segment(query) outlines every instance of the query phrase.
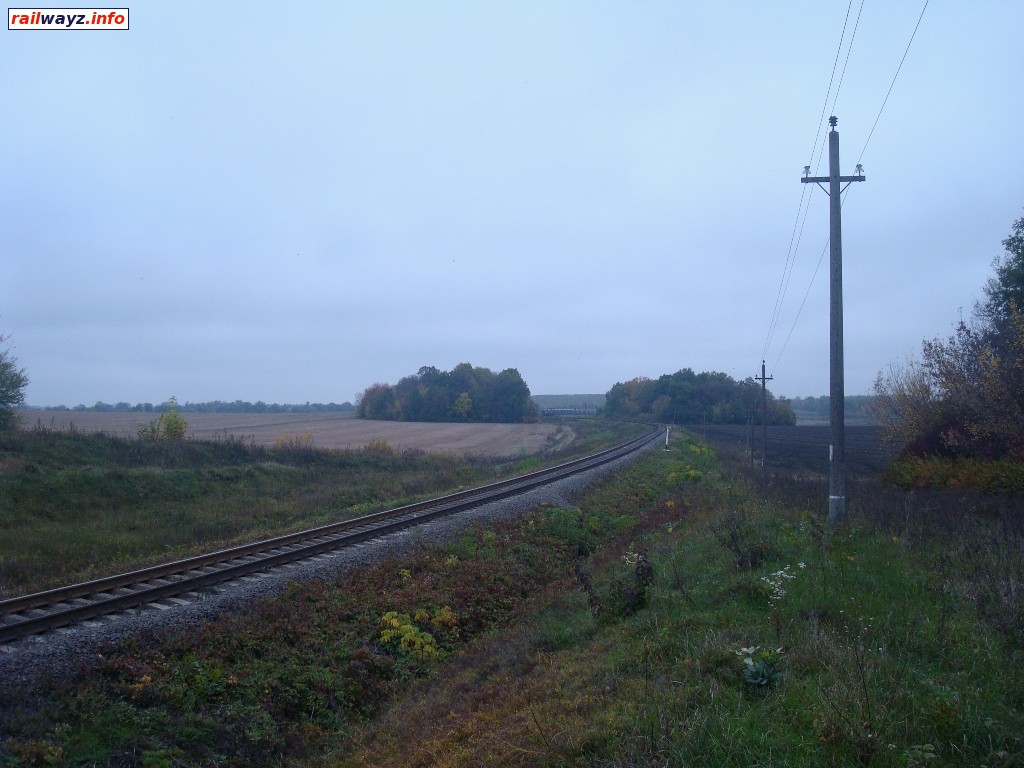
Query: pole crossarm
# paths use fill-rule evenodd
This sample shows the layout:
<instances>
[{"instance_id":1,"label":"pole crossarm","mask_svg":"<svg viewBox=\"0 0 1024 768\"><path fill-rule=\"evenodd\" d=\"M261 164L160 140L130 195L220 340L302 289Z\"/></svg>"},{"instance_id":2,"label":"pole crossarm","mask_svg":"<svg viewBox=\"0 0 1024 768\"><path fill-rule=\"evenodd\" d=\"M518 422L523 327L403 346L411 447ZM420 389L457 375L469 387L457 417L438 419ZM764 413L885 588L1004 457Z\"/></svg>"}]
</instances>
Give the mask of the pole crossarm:
<instances>
[{"instance_id":1,"label":"pole crossarm","mask_svg":"<svg viewBox=\"0 0 1024 768\"><path fill-rule=\"evenodd\" d=\"M831 192L822 185L826 183L830 184L833 181L831 177L805 177L800 178L802 183L816 183L827 195L831 196ZM838 176L837 182L847 184L840 191L841 195L847 188L851 182L866 181L866 176L862 174L853 176Z\"/></svg>"},{"instance_id":2,"label":"pole crossarm","mask_svg":"<svg viewBox=\"0 0 1024 768\"><path fill-rule=\"evenodd\" d=\"M824 177L801 177L801 183L828 183L831 181L831 177L826 176ZM838 179L839 183L848 182L866 181L866 175L853 176L840 176Z\"/></svg>"}]
</instances>

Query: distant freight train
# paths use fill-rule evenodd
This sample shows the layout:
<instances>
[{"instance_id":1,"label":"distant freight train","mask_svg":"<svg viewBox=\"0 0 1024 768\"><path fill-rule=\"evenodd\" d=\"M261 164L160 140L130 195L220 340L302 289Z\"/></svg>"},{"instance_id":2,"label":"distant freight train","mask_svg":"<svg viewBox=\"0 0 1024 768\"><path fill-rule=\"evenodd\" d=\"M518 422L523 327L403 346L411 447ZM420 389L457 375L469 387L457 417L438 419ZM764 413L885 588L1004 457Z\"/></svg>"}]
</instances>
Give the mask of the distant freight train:
<instances>
[{"instance_id":1,"label":"distant freight train","mask_svg":"<svg viewBox=\"0 0 1024 768\"><path fill-rule=\"evenodd\" d=\"M596 415L597 409L594 405L574 408L542 408L541 415L545 417L583 417Z\"/></svg>"}]
</instances>

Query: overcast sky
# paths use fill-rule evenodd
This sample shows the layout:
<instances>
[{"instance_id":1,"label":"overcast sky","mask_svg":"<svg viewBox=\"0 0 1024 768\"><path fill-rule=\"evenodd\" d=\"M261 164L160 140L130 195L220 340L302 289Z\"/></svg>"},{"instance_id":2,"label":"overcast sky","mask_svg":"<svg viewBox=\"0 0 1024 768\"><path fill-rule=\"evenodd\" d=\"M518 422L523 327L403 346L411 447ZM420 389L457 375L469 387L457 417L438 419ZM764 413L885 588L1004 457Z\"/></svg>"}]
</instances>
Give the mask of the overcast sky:
<instances>
[{"instance_id":1,"label":"overcast sky","mask_svg":"<svg viewBox=\"0 0 1024 768\"><path fill-rule=\"evenodd\" d=\"M518 369L534 394L603 393L617 382L689 368L757 375L764 355L775 394L802 396L828 393L828 256L810 282L828 239L828 197L800 180L804 164L827 176L822 113L844 25L847 31L824 117L828 118L858 11L862 11L837 100L843 174L862 161L868 181L850 188L843 210L847 394L868 393L878 371L919 351L922 339L947 334L978 297L1015 219L1024 215L1022 100L1024 3L1017 0L932 0L867 149L860 156L922 9L923 0L852 1L824 0L765 2L307 2L136 2L130 4L130 31L0 31L4 113L0 133L0 328L31 379L26 396L33 405L225 400L343 402L377 381L392 383L428 364L447 370L460 363ZM789 257L794 265L773 336L768 331ZM790 246L804 193L810 206L798 249Z\"/></svg>"}]
</instances>

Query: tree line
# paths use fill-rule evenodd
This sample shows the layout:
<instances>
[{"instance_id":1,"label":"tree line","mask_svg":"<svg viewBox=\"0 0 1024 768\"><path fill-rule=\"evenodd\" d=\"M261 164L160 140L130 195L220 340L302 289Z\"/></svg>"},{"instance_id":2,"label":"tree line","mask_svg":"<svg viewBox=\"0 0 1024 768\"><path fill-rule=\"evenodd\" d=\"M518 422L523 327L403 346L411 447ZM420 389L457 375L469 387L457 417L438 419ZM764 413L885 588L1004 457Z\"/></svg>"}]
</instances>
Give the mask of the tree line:
<instances>
[{"instance_id":1,"label":"tree line","mask_svg":"<svg viewBox=\"0 0 1024 768\"><path fill-rule=\"evenodd\" d=\"M656 379L641 377L615 384L607 394L603 414L611 417L624 418L646 418L680 424L745 424L751 417L757 425L761 423L762 397L762 385L752 378L737 381L725 373L715 372L696 373L689 367L672 374L665 374ZM767 422L772 425L795 425L795 417L788 402L767 392Z\"/></svg>"},{"instance_id":2,"label":"tree line","mask_svg":"<svg viewBox=\"0 0 1024 768\"><path fill-rule=\"evenodd\" d=\"M416 374L404 377L397 384L375 383L362 392L356 404L356 413L359 418L407 421L447 422L486 422L517 423L537 420L539 411L536 404L532 402L529 389L517 370L510 368L494 374L490 369L462 363L449 372L430 366L420 368Z\"/></svg>"},{"instance_id":3,"label":"tree line","mask_svg":"<svg viewBox=\"0 0 1024 768\"><path fill-rule=\"evenodd\" d=\"M971 316L958 322L950 336L923 341L920 359L911 359L903 366L894 365L876 378L877 416L890 443L907 454L967 458L1024 460L1024 217L1015 221L1011 235L1002 241L1004 253L993 262L995 273L983 287L984 298L976 303Z\"/></svg>"}]
</instances>

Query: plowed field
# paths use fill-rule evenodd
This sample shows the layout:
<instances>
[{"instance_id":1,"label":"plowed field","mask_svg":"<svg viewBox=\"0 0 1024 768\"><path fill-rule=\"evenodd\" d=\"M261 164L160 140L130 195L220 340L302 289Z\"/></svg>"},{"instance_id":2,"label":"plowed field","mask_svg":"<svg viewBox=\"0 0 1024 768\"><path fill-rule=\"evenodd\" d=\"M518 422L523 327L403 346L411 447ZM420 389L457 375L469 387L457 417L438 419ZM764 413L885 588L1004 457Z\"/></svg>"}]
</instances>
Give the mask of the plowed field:
<instances>
[{"instance_id":1,"label":"plowed field","mask_svg":"<svg viewBox=\"0 0 1024 768\"><path fill-rule=\"evenodd\" d=\"M830 432L828 426L769 426L767 460L768 466L810 470L824 474L828 473ZM862 426L847 426L845 430L845 453L847 471L852 474L863 475L875 474L885 467L892 457L882 444L878 427ZM756 460L760 462L762 429L759 425L751 431L747 426L724 425L708 425L699 427L690 427L693 431L706 437L713 442L719 442L749 450L748 440L752 440Z\"/></svg>"},{"instance_id":2,"label":"plowed field","mask_svg":"<svg viewBox=\"0 0 1024 768\"><path fill-rule=\"evenodd\" d=\"M551 424L463 424L377 421L356 419L347 414L321 413L289 414L218 413L182 413L188 423L188 436L201 440L235 438L271 446L279 439L304 439L307 434L312 436L313 446L334 449L359 448L372 441L386 440L392 447L402 450L412 449L483 456L512 456L536 453L547 445L564 444L572 439L572 432ZM158 413L29 410L23 412L22 424L24 428L72 429L134 437L139 427L158 417Z\"/></svg>"}]
</instances>

